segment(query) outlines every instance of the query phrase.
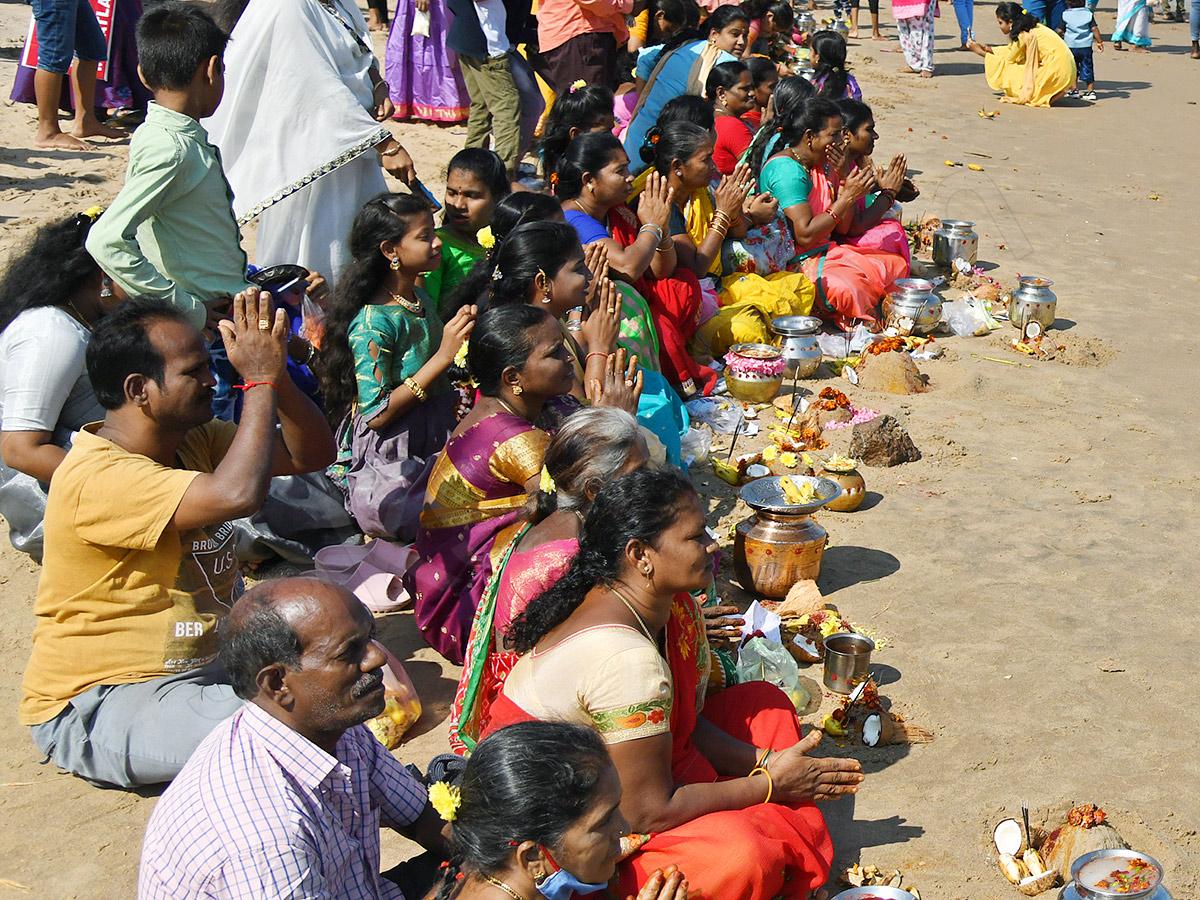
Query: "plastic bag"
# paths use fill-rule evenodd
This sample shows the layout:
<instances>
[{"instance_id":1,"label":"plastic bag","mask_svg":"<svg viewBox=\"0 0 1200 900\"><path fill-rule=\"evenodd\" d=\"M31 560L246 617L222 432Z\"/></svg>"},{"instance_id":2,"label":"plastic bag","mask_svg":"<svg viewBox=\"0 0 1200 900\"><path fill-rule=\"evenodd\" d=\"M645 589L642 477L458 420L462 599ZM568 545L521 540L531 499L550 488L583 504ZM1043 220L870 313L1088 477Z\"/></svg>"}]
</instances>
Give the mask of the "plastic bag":
<instances>
[{"instance_id":1,"label":"plastic bag","mask_svg":"<svg viewBox=\"0 0 1200 900\"><path fill-rule=\"evenodd\" d=\"M693 427L680 439L680 451L683 465L686 469L698 461L707 459L711 450L712 440L712 432L702 427Z\"/></svg>"},{"instance_id":2,"label":"plastic bag","mask_svg":"<svg viewBox=\"0 0 1200 900\"><path fill-rule=\"evenodd\" d=\"M779 687L788 697L799 713L809 705L809 695L800 683L798 666L794 658L781 644L772 642L762 637L755 637L744 642L739 652L737 668L737 683L752 681L766 681Z\"/></svg>"},{"instance_id":3,"label":"plastic bag","mask_svg":"<svg viewBox=\"0 0 1200 900\"><path fill-rule=\"evenodd\" d=\"M709 426L714 432L729 434L744 429L744 417L741 407L727 399L717 398L696 398L685 404L691 420Z\"/></svg>"},{"instance_id":4,"label":"plastic bag","mask_svg":"<svg viewBox=\"0 0 1200 900\"><path fill-rule=\"evenodd\" d=\"M366 723L372 732L389 751L399 746L404 735L422 715L422 705L410 678L401 662L379 642L375 640L375 644L387 658L383 670L385 705L383 712Z\"/></svg>"},{"instance_id":5,"label":"plastic bag","mask_svg":"<svg viewBox=\"0 0 1200 900\"><path fill-rule=\"evenodd\" d=\"M417 10L414 15L412 23L412 35L429 38L431 26L431 17L428 10L423 11Z\"/></svg>"},{"instance_id":6,"label":"plastic bag","mask_svg":"<svg viewBox=\"0 0 1200 900\"><path fill-rule=\"evenodd\" d=\"M301 305L301 324L299 330L300 336L309 341L319 352L322 348L325 335L326 319L324 310L305 293Z\"/></svg>"},{"instance_id":7,"label":"plastic bag","mask_svg":"<svg viewBox=\"0 0 1200 900\"><path fill-rule=\"evenodd\" d=\"M982 336L1000 327L999 323L989 312L982 302L969 295L959 299L943 303L943 315L942 319L956 336Z\"/></svg>"}]
</instances>

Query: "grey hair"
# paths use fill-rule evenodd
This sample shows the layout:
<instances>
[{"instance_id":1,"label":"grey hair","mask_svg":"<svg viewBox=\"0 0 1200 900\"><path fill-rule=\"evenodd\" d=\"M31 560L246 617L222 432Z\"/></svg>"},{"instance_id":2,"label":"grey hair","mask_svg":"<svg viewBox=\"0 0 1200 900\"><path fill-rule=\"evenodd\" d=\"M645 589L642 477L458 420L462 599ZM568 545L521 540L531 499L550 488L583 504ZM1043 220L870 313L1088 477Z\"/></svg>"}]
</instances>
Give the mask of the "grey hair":
<instances>
[{"instance_id":1,"label":"grey hair","mask_svg":"<svg viewBox=\"0 0 1200 900\"><path fill-rule=\"evenodd\" d=\"M635 417L621 409L602 407L592 407L580 410L569 417L557 432L546 453L545 466L556 482L557 508L561 510L580 510L586 505L588 485L596 489L617 475L638 443L645 441Z\"/></svg>"}]
</instances>

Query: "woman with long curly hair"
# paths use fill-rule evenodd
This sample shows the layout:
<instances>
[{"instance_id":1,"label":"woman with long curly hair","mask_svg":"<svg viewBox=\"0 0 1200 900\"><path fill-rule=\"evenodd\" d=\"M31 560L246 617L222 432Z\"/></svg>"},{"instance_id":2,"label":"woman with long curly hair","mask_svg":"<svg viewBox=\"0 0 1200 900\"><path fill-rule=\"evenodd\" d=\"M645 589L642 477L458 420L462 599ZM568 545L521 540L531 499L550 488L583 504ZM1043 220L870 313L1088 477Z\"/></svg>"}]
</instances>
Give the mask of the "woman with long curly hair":
<instances>
[{"instance_id":1,"label":"woman with long curly hair","mask_svg":"<svg viewBox=\"0 0 1200 900\"><path fill-rule=\"evenodd\" d=\"M443 326L436 306L417 282L418 276L439 268L442 241L436 236L431 208L423 199L408 194L383 194L367 202L356 216L348 244L352 259L342 273L328 311L325 347L318 366L329 422L339 428L340 456L328 474L345 489L347 508L364 532L376 536L409 540L414 536L432 456L442 449L455 423L456 396L444 375L473 328L477 308L466 304Z\"/></svg>"},{"instance_id":2,"label":"woman with long curly hair","mask_svg":"<svg viewBox=\"0 0 1200 900\"><path fill-rule=\"evenodd\" d=\"M86 372L85 351L93 325L125 298L85 250L86 237L102 210L98 207L43 226L11 257L0 286L0 472L0 513L8 524L13 547L41 560L46 487L69 449L73 434L86 424L103 418L104 411L96 398Z\"/></svg>"}]
</instances>

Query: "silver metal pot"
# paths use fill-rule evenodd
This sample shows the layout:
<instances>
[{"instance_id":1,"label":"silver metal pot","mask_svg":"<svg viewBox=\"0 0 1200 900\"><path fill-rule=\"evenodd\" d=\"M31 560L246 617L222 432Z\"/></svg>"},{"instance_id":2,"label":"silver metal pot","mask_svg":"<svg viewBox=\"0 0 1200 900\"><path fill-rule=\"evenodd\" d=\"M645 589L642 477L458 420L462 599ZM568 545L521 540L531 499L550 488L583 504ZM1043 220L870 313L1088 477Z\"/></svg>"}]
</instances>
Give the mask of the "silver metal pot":
<instances>
[{"instance_id":1,"label":"silver metal pot","mask_svg":"<svg viewBox=\"0 0 1200 900\"><path fill-rule=\"evenodd\" d=\"M817 336L822 324L820 319L812 316L791 315L778 317L772 320L772 332L782 338L782 351L789 377L796 378L808 378L813 376L819 368L823 357L818 341Z\"/></svg>"},{"instance_id":2,"label":"silver metal pot","mask_svg":"<svg viewBox=\"0 0 1200 900\"><path fill-rule=\"evenodd\" d=\"M935 330L941 321L942 305L940 298L933 292L934 282L917 278L896 279L894 290L884 298L882 308L885 325L895 327L903 333L928 334Z\"/></svg>"},{"instance_id":3,"label":"silver metal pot","mask_svg":"<svg viewBox=\"0 0 1200 900\"><path fill-rule=\"evenodd\" d=\"M800 12L796 18L796 30L802 33L810 34L816 29L816 21L811 11L805 10Z\"/></svg>"},{"instance_id":4,"label":"silver metal pot","mask_svg":"<svg viewBox=\"0 0 1200 900\"><path fill-rule=\"evenodd\" d=\"M838 15L834 20L830 27L831 30L839 34L844 38L848 37L849 28L847 23Z\"/></svg>"},{"instance_id":5,"label":"silver metal pot","mask_svg":"<svg viewBox=\"0 0 1200 900\"><path fill-rule=\"evenodd\" d=\"M974 222L959 220L943 220L940 227L933 234L933 263L944 268L950 268L956 259L964 259L973 266L977 263L979 236L973 229Z\"/></svg>"},{"instance_id":6,"label":"silver metal pot","mask_svg":"<svg viewBox=\"0 0 1200 900\"><path fill-rule=\"evenodd\" d=\"M1054 282L1046 278L1031 275L1019 277L1019 286L1011 295L1008 306L1008 312L1011 324L1023 332L1026 325L1033 321L1039 322L1043 330L1052 327L1056 317L1057 296L1050 289Z\"/></svg>"}]
</instances>

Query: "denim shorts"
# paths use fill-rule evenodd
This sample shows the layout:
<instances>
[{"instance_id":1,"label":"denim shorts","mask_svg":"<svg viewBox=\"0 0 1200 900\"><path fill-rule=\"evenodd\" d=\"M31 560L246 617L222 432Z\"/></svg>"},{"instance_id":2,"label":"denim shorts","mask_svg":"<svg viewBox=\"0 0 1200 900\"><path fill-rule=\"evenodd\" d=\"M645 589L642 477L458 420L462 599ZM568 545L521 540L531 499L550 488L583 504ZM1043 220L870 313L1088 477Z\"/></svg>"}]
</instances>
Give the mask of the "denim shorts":
<instances>
[{"instance_id":1,"label":"denim shorts","mask_svg":"<svg viewBox=\"0 0 1200 900\"><path fill-rule=\"evenodd\" d=\"M1076 63L1078 84L1082 86L1093 84L1095 79L1094 72L1093 48L1089 46L1081 48L1069 48Z\"/></svg>"},{"instance_id":2,"label":"denim shorts","mask_svg":"<svg viewBox=\"0 0 1200 900\"><path fill-rule=\"evenodd\" d=\"M88 0L30 0L35 20L38 45L38 69L64 76L69 70L73 56L83 60L99 62L107 58L107 44L95 14Z\"/></svg>"}]
</instances>

